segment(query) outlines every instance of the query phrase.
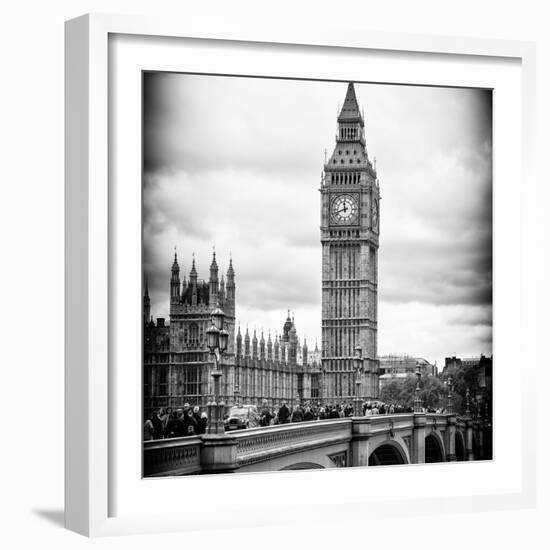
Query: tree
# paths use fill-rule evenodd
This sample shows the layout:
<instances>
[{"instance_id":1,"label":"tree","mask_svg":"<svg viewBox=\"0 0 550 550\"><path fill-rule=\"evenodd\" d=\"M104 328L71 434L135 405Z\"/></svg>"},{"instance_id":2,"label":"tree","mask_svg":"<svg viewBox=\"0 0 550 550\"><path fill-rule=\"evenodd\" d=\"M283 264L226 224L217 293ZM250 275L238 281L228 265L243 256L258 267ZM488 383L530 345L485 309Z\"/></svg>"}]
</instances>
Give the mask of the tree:
<instances>
[{"instance_id":1,"label":"tree","mask_svg":"<svg viewBox=\"0 0 550 550\"><path fill-rule=\"evenodd\" d=\"M397 404L406 408L413 407L417 381L415 375L411 375L404 378L392 380L383 386L380 395L380 400L386 403L390 403ZM422 376L420 382L420 397L423 407L431 408L446 407L446 389L445 385L438 377L432 376Z\"/></svg>"},{"instance_id":2,"label":"tree","mask_svg":"<svg viewBox=\"0 0 550 550\"><path fill-rule=\"evenodd\" d=\"M390 403L397 404L401 405L401 395L403 388L403 380L397 379L393 379L384 385L381 390L380 395L380 400L386 403Z\"/></svg>"},{"instance_id":3,"label":"tree","mask_svg":"<svg viewBox=\"0 0 550 550\"><path fill-rule=\"evenodd\" d=\"M461 414L465 414L466 410L466 397L467 389L469 389L471 400L475 396L478 385L478 374L475 366L461 364L456 370L453 376L453 402L454 412Z\"/></svg>"},{"instance_id":4,"label":"tree","mask_svg":"<svg viewBox=\"0 0 550 550\"><path fill-rule=\"evenodd\" d=\"M446 405L445 395L446 397L446 389L444 384L438 377L432 376L426 376L421 378L420 385L420 397L424 407L433 408L444 408Z\"/></svg>"}]
</instances>

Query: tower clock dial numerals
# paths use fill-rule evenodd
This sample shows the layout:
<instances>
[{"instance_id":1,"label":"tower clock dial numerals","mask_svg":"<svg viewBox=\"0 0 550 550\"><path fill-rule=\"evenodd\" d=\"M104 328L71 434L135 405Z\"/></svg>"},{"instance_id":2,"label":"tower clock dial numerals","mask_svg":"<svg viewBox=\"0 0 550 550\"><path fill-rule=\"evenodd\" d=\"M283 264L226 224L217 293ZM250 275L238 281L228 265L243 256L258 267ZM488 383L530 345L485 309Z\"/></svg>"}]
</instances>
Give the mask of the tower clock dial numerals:
<instances>
[{"instance_id":1,"label":"tower clock dial numerals","mask_svg":"<svg viewBox=\"0 0 550 550\"><path fill-rule=\"evenodd\" d=\"M357 218L357 213L358 211L356 199L350 195L340 195L333 200L331 210L332 219L338 223L353 223Z\"/></svg>"}]
</instances>

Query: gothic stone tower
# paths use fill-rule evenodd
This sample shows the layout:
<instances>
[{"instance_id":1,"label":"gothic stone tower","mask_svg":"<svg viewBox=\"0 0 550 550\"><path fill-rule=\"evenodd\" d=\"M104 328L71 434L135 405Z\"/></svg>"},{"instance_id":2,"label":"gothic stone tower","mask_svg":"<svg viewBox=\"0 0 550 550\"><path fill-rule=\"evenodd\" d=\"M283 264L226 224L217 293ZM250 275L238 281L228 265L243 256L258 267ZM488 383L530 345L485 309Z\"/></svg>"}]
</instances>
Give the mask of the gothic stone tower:
<instances>
[{"instance_id":1,"label":"gothic stone tower","mask_svg":"<svg viewBox=\"0 0 550 550\"><path fill-rule=\"evenodd\" d=\"M347 401L353 398L355 391L354 355L356 346L360 346L365 359L361 388L362 398L376 398L378 393L377 328L377 258L379 243L379 185L375 168L369 159L366 148L363 118L358 106L353 83L349 83L344 103L337 120L338 125L334 152L325 165L321 185L322 301L322 364L326 382L324 390L324 398L331 402Z\"/></svg>"},{"instance_id":2,"label":"gothic stone tower","mask_svg":"<svg viewBox=\"0 0 550 550\"><path fill-rule=\"evenodd\" d=\"M194 258L189 275L189 281L180 282L180 270L176 255L171 269L170 292L170 342L171 364L170 383L171 395L180 397L180 402L173 398L170 406L181 406L185 400L204 405L212 393L210 372L212 368L212 359L206 344L206 332L211 323L211 312L219 306L226 314L224 327L229 333L229 344L221 366L223 374L222 380L221 395L226 396L233 393L232 368L234 361L235 317L235 273L231 258L227 272L227 283L221 275L219 279L219 269L214 252L211 263L209 281L199 280Z\"/></svg>"}]
</instances>

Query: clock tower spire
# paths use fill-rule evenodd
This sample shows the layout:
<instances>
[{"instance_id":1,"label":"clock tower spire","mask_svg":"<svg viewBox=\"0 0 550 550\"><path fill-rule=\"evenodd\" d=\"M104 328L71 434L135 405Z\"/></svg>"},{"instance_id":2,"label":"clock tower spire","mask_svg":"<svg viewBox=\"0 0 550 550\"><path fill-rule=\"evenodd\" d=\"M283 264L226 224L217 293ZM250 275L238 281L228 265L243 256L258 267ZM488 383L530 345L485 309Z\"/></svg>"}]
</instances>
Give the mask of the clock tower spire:
<instances>
[{"instance_id":1,"label":"clock tower spire","mask_svg":"<svg viewBox=\"0 0 550 550\"><path fill-rule=\"evenodd\" d=\"M336 143L332 154L325 164L321 187L322 301L322 364L327 373L327 398L332 401L347 401L354 397L355 385L354 354L357 347L361 347L364 367L360 385L362 398L376 398L378 393L377 328L377 260L379 241L379 204L380 196L376 170L368 156L365 138L365 125L356 96L354 84L349 82L344 102L337 119Z\"/></svg>"}]
</instances>

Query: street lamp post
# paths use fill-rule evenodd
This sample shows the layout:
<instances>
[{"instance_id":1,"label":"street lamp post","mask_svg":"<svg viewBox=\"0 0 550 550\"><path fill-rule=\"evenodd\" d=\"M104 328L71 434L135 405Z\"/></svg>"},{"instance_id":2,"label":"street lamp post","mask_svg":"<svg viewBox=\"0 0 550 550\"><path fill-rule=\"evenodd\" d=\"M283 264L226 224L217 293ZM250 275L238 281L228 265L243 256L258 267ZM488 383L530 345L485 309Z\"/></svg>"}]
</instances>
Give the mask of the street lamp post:
<instances>
[{"instance_id":1,"label":"street lamp post","mask_svg":"<svg viewBox=\"0 0 550 550\"><path fill-rule=\"evenodd\" d=\"M466 402L465 413L466 417L470 418L470 391L468 387L466 390Z\"/></svg>"},{"instance_id":2,"label":"street lamp post","mask_svg":"<svg viewBox=\"0 0 550 550\"><path fill-rule=\"evenodd\" d=\"M362 348L358 345L355 349L355 355L354 359L356 376L355 385L354 416L362 416L362 400L360 395L361 385L361 377L363 370Z\"/></svg>"},{"instance_id":3,"label":"street lamp post","mask_svg":"<svg viewBox=\"0 0 550 550\"><path fill-rule=\"evenodd\" d=\"M420 387L421 373L420 368L418 365L415 374L417 381L415 390L415 394L413 407L414 413L423 413L422 406L422 402L420 396Z\"/></svg>"},{"instance_id":4,"label":"street lamp post","mask_svg":"<svg viewBox=\"0 0 550 550\"><path fill-rule=\"evenodd\" d=\"M447 413L449 414L453 414L452 392L453 385L452 384L452 377L449 377L447 381L448 389L448 396Z\"/></svg>"},{"instance_id":5,"label":"street lamp post","mask_svg":"<svg viewBox=\"0 0 550 550\"><path fill-rule=\"evenodd\" d=\"M322 363L321 366L321 385L322 385L320 393L321 400L326 402L326 401L328 397L328 390L326 380L327 376L326 375L327 371L326 367L324 363Z\"/></svg>"},{"instance_id":6,"label":"street lamp post","mask_svg":"<svg viewBox=\"0 0 550 550\"><path fill-rule=\"evenodd\" d=\"M213 400L208 403L209 416L208 421L207 433L220 435L224 434L223 417L223 410L225 406L221 399L220 392L220 385L222 373L220 368L220 364L224 353L228 346L229 334L223 327L225 314L218 306L211 314L212 323L210 327L207 331L207 344L211 354L214 359L214 369L211 374L214 382Z\"/></svg>"},{"instance_id":7,"label":"street lamp post","mask_svg":"<svg viewBox=\"0 0 550 550\"><path fill-rule=\"evenodd\" d=\"M235 405L238 405L238 397L240 393L240 389L239 384L235 384L234 389L234 401Z\"/></svg>"}]
</instances>

